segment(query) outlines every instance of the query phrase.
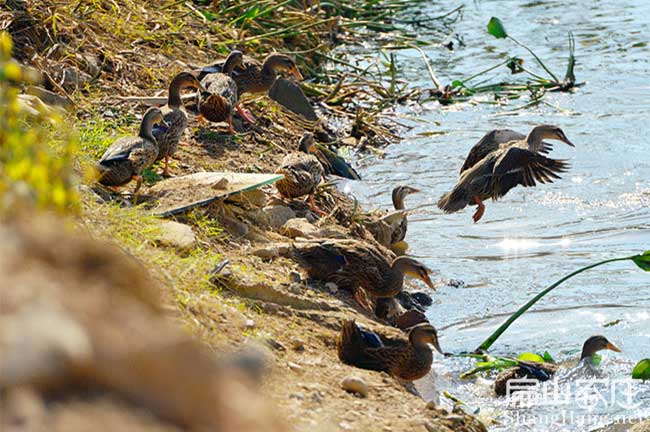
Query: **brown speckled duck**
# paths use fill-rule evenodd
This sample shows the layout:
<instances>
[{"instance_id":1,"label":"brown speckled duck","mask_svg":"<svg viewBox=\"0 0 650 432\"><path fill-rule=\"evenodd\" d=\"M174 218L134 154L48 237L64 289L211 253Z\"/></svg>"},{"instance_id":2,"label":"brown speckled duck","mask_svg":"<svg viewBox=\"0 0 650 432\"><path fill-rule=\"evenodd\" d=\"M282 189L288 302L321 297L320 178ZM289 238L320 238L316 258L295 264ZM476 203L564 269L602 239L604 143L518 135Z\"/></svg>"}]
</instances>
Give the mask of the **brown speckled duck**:
<instances>
[{"instance_id":1,"label":"brown speckled duck","mask_svg":"<svg viewBox=\"0 0 650 432\"><path fill-rule=\"evenodd\" d=\"M123 137L117 140L108 148L99 161L96 167L99 172L99 182L105 186L118 187L126 184L132 180L136 180L137 184L134 192L136 196L142 182L141 172L154 163L158 155L158 146L152 132L153 124L160 124L166 127L170 127L165 122L161 110L156 107L151 107L145 113L141 122L138 136Z\"/></svg>"},{"instance_id":2,"label":"brown speckled duck","mask_svg":"<svg viewBox=\"0 0 650 432\"><path fill-rule=\"evenodd\" d=\"M313 139L309 139L310 135L305 135L300 139L299 146L299 151L286 155L276 173L281 174L285 177L274 184L281 196L291 199L299 198L308 194L309 198L310 208L316 213L320 215L325 215L326 213L319 209L316 205L313 199L313 194L320 183L324 173L322 165L316 157L312 154L310 149L314 144Z\"/></svg>"},{"instance_id":3,"label":"brown speckled duck","mask_svg":"<svg viewBox=\"0 0 650 432\"><path fill-rule=\"evenodd\" d=\"M404 256L393 258L388 258L387 252L367 242L356 240L338 240L330 239L297 243L293 244L292 257L299 265L305 269L310 277L328 282L333 282L340 288L352 292L360 305L365 306L359 297L359 287L364 290L373 297L378 298L393 297L403 290L404 279L406 275L419 279L432 289L436 289L429 277L430 270L423 264L412 258Z\"/></svg>"},{"instance_id":4,"label":"brown speckled duck","mask_svg":"<svg viewBox=\"0 0 650 432\"><path fill-rule=\"evenodd\" d=\"M337 344L338 357L343 363L364 369L385 372L403 381L413 381L424 377L430 370L433 360L433 354L429 344L442 354L435 328L428 323L417 324L409 330L408 342L401 339L392 339L381 337L375 333L362 329L353 320L344 322Z\"/></svg>"},{"instance_id":5,"label":"brown speckled duck","mask_svg":"<svg viewBox=\"0 0 650 432\"><path fill-rule=\"evenodd\" d=\"M238 97L245 93L267 93L280 72L290 73L301 81L303 78L293 59L285 54L273 53L266 57L263 63L249 56L243 56L243 63L238 70L234 71L233 78L237 87ZM224 62L220 61L210 66L203 68L200 72L200 76L213 73L225 69ZM254 122L254 119L250 113L237 104L236 109L243 118L250 122Z\"/></svg>"},{"instance_id":6,"label":"brown speckled duck","mask_svg":"<svg viewBox=\"0 0 650 432\"><path fill-rule=\"evenodd\" d=\"M557 174L565 172L570 167L566 161L548 158L542 154L550 149L543 139L559 140L573 146L560 128L550 125L541 125L533 128L527 136L523 139L498 144L494 139L495 135L490 138L485 137L471 150L459 180L450 193L444 194L438 202L438 207L447 213L456 212L469 205L475 204L479 207L473 216L475 224L483 215L486 208L482 201L490 198L496 200L518 185L526 187L536 186L536 181L542 183L551 183L555 179L562 178Z\"/></svg>"},{"instance_id":7,"label":"brown speckled duck","mask_svg":"<svg viewBox=\"0 0 650 432\"><path fill-rule=\"evenodd\" d=\"M539 381L545 381L551 378L562 366L555 363L540 363L524 361L520 361L519 365L501 372L496 378L494 384L495 393L500 396L506 395L508 391L508 381L513 380L527 378ZM584 343L580 358L579 364L592 364L592 359L597 352L603 350L610 350L616 352L622 351L601 335L595 335L587 339Z\"/></svg>"},{"instance_id":8,"label":"brown speckled duck","mask_svg":"<svg viewBox=\"0 0 650 432\"><path fill-rule=\"evenodd\" d=\"M157 160L164 160L164 164L163 175L168 176L169 174L168 166L169 158L177 151L179 142L188 124L188 118L183 106L181 98L181 90L188 88L195 88L200 90L204 90L196 77L192 74L188 72L182 72L175 76L170 83L167 105L160 108L165 121L169 126L156 125L153 129L153 134L156 139L159 150Z\"/></svg>"},{"instance_id":9,"label":"brown speckled duck","mask_svg":"<svg viewBox=\"0 0 650 432\"><path fill-rule=\"evenodd\" d=\"M199 112L202 117L212 122L220 122L227 121L229 128L229 133L236 134L232 124L232 116L234 108L238 103L238 89L236 83L232 78L232 74L235 67L242 65L243 54L239 51L234 50L230 53L225 61L222 73L211 73L202 78L201 83L205 90L201 93L201 97L199 103Z\"/></svg>"}]
</instances>

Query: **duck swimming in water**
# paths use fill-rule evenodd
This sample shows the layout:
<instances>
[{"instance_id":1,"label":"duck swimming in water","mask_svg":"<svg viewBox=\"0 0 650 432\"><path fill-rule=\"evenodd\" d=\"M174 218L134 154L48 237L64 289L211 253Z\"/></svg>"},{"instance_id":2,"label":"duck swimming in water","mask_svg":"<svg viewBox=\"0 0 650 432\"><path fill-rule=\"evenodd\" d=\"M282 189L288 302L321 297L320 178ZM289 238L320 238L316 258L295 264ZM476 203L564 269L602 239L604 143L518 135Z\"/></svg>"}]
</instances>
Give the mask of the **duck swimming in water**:
<instances>
[{"instance_id":1,"label":"duck swimming in water","mask_svg":"<svg viewBox=\"0 0 650 432\"><path fill-rule=\"evenodd\" d=\"M526 378L542 382L550 379L562 366L554 363L541 363L526 361L519 361L519 365L501 372L496 378L494 384L495 393L500 396L508 395L508 383L512 380L516 380ZM578 365L585 364L592 364L592 359L598 351L605 350L610 350L616 352L622 351L601 335L595 335L585 340Z\"/></svg>"},{"instance_id":2,"label":"duck swimming in water","mask_svg":"<svg viewBox=\"0 0 650 432\"><path fill-rule=\"evenodd\" d=\"M517 132L505 130L506 133L490 132L472 148L463 166L459 180L452 190L442 196L438 202L438 207L446 213L456 212L470 205L476 204L478 208L473 217L475 224L483 216L485 209L483 201L489 198L496 200L504 196L513 188L519 185L526 187L536 186L537 182L548 183L561 178L558 174L568 171L569 165L566 161L548 158L542 154L550 151L550 145L543 139L559 140L569 145L574 146L559 127L548 125L541 125L533 128L524 139L501 142L506 137L514 136Z\"/></svg>"}]
</instances>

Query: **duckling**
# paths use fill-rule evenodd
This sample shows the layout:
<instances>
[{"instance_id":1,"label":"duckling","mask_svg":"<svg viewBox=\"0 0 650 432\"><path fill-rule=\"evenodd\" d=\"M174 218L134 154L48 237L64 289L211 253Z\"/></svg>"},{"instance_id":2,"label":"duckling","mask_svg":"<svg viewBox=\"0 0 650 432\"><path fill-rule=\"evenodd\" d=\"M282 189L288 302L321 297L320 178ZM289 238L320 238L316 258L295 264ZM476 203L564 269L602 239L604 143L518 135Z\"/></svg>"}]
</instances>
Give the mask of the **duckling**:
<instances>
[{"instance_id":1,"label":"duckling","mask_svg":"<svg viewBox=\"0 0 650 432\"><path fill-rule=\"evenodd\" d=\"M277 181L275 185L281 196L291 199L309 195L310 208L316 213L322 216L327 214L317 207L314 201L313 194L320 183L324 173L323 167L319 161L314 155L310 154L310 147L314 146L313 136L305 134L300 140L299 145L299 151L286 155L276 173L284 175L283 179Z\"/></svg>"},{"instance_id":2,"label":"duckling","mask_svg":"<svg viewBox=\"0 0 650 432\"><path fill-rule=\"evenodd\" d=\"M363 288L367 293L376 298L393 297L402 291L405 275L412 276L422 281L433 290L435 288L429 276L430 271L425 265L410 257L403 256L395 258L392 254L369 243L357 240L338 240L330 239L293 244L292 258L307 271L309 277L336 284L340 288L352 292L356 301L362 306L366 307L359 296L359 288Z\"/></svg>"},{"instance_id":3,"label":"duckling","mask_svg":"<svg viewBox=\"0 0 650 432\"><path fill-rule=\"evenodd\" d=\"M511 380L526 378L542 382L550 379L562 366L558 364L550 363L540 363L524 361L519 361L518 365L502 372L495 378L494 387L495 393L500 396L506 395L508 390L508 382ZM578 365L587 364L592 364L592 359L597 352L603 350L610 350L616 352L622 351L601 335L595 335L587 339L584 343Z\"/></svg>"},{"instance_id":4,"label":"duckling","mask_svg":"<svg viewBox=\"0 0 650 432\"><path fill-rule=\"evenodd\" d=\"M136 180L137 184L133 194L135 200L142 183L142 171L154 163L159 151L157 143L152 131L154 124L160 124L166 128L170 127L165 121L161 110L156 107L151 107L145 113L141 122L138 136L123 137L115 141L105 152L95 167L99 172L99 182L104 185L113 188L125 185L132 180Z\"/></svg>"},{"instance_id":5,"label":"duckling","mask_svg":"<svg viewBox=\"0 0 650 432\"><path fill-rule=\"evenodd\" d=\"M199 111L202 117L212 122L221 122L226 121L228 125L229 134L235 134L236 132L233 127L232 120L233 109L238 103L238 89L236 84L232 77L233 71L236 66L242 66L243 55L240 51L234 50L226 58L222 73L214 73L206 75L201 81L201 85L206 89L201 95L199 103Z\"/></svg>"},{"instance_id":6,"label":"duckling","mask_svg":"<svg viewBox=\"0 0 650 432\"><path fill-rule=\"evenodd\" d=\"M195 76L188 72L183 72L176 75L172 80L169 87L168 100L167 104L161 108L164 120L170 127L165 127L160 125L153 128L153 135L156 139L159 150L156 161L164 159L164 163L163 176L169 176L169 167L168 169L169 158L177 151L179 142L188 124L188 118L183 106L181 98L181 90L188 88L195 88L201 91L206 91Z\"/></svg>"},{"instance_id":7,"label":"duckling","mask_svg":"<svg viewBox=\"0 0 650 432\"><path fill-rule=\"evenodd\" d=\"M438 352L442 353L435 328L428 323L418 324L411 328L408 335L408 342L400 339L389 339L360 328L353 319L344 323L337 344L338 357L343 363L363 369L386 372L398 379L409 382L422 378L429 372L433 361L433 354L429 344L433 346Z\"/></svg>"},{"instance_id":8,"label":"duckling","mask_svg":"<svg viewBox=\"0 0 650 432\"><path fill-rule=\"evenodd\" d=\"M506 142L498 145L487 141L477 149L473 148L464 166L469 166L462 173L457 183L451 191L443 195L438 202L438 207L446 213L450 213L458 211L469 205L475 204L479 207L473 216L475 224L483 215L486 208L482 201L488 198L496 200L518 185L526 187L536 186L536 181L543 183L552 183L554 179L560 179L559 173L567 172L569 165L565 160L552 159L540 154L549 147L542 139L550 139L559 140L573 146L561 129L555 126L547 125L542 125L534 127L525 139ZM479 160L475 160L491 147L497 147Z\"/></svg>"},{"instance_id":9,"label":"duckling","mask_svg":"<svg viewBox=\"0 0 650 432\"><path fill-rule=\"evenodd\" d=\"M290 73L299 80L303 79L302 75L298 69L294 60L285 54L273 53L266 57L263 63L249 56L243 56L243 63L238 70L234 73L233 78L236 84L238 97L245 93L267 93L276 79L278 73L283 72ZM210 74L225 69L225 64L220 61L211 66L206 67L199 71L200 75ZM250 113L237 104L236 108L240 115L248 121L253 122L255 121Z\"/></svg>"}]
</instances>

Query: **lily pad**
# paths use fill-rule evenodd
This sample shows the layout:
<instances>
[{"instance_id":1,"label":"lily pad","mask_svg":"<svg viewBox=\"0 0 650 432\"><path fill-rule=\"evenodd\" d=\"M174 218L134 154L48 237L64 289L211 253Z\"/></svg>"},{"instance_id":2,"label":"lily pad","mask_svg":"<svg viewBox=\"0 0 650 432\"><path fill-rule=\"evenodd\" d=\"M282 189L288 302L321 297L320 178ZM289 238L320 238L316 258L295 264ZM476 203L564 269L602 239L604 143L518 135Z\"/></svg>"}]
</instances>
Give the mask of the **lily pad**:
<instances>
[{"instance_id":1,"label":"lily pad","mask_svg":"<svg viewBox=\"0 0 650 432\"><path fill-rule=\"evenodd\" d=\"M633 379L650 380L650 359L643 359L636 365L633 371L632 376Z\"/></svg>"},{"instance_id":2,"label":"lily pad","mask_svg":"<svg viewBox=\"0 0 650 432\"><path fill-rule=\"evenodd\" d=\"M488 32L493 36L498 39L502 39L507 37L508 35L503 24L499 18L492 17L489 22L487 26Z\"/></svg>"},{"instance_id":3,"label":"lily pad","mask_svg":"<svg viewBox=\"0 0 650 432\"><path fill-rule=\"evenodd\" d=\"M632 258L632 259L638 267L645 271L650 271L650 250L648 250L641 254L636 256Z\"/></svg>"}]
</instances>

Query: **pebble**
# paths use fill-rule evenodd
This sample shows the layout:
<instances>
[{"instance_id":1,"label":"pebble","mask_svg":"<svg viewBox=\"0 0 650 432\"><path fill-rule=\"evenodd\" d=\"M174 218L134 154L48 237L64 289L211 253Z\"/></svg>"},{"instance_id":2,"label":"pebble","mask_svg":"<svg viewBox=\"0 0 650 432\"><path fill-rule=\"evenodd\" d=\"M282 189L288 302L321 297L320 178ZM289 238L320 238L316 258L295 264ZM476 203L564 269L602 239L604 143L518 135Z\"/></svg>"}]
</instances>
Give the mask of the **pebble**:
<instances>
[{"instance_id":1,"label":"pebble","mask_svg":"<svg viewBox=\"0 0 650 432\"><path fill-rule=\"evenodd\" d=\"M300 272L292 271L289 273L289 280L290 280L295 283L300 283L302 279Z\"/></svg>"},{"instance_id":2,"label":"pebble","mask_svg":"<svg viewBox=\"0 0 650 432\"><path fill-rule=\"evenodd\" d=\"M348 423L344 422L340 422L339 425L340 429L348 431L349 430L353 430L353 426Z\"/></svg>"},{"instance_id":3,"label":"pebble","mask_svg":"<svg viewBox=\"0 0 650 432\"><path fill-rule=\"evenodd\" d=\"M369 390L368 386L364 380L358 377L354 376L346 376L341 382L341 388L348 392L355 393L364 398L368 396Z\"/></svg>"},{"instance_id":4,"label":"pebble","mask_svg":"<svg viewBox=\"0 0 650 432\"><path fill-rule=\"evenodd\" d=\"M302 368L299 364L291 362L288 362L287 365L289 368L290 369L294 371L301 371L302 369Z\"/></svg>"},{"instance_id":5,"label":"pebble","mask_svg":"<svg viewBox=\"0 0 650 432\"><path fill-rule=\"evenodd\" d=\"M251 329L255 327L255 322L251 319L247 319L245 323L246 328Z\"/></svg>"},{"instance_id":6,"label":"pebble","mask_svg":"<svg viewBox=\"0 0 650 432\"><path fill-rule=\"evenodd\" d=\"M338 287L335 283L331 282L327 282L325 285L325 286L331 294L336 294L338 291Z\"/></svg>"},{"instance_id":7,"label":"pebble","mask_svg":"<svg viewBox=\"0 0 650 432\"><path fill-rule=\"evenodd\" d=\"M194 247L197 243L196 236L189 225L184 224L173 221L166 221L159 224L161 230L156 239L157 243L164 246L175 248L182 251L187 251Z\"/></svg>"}]
</instances>

